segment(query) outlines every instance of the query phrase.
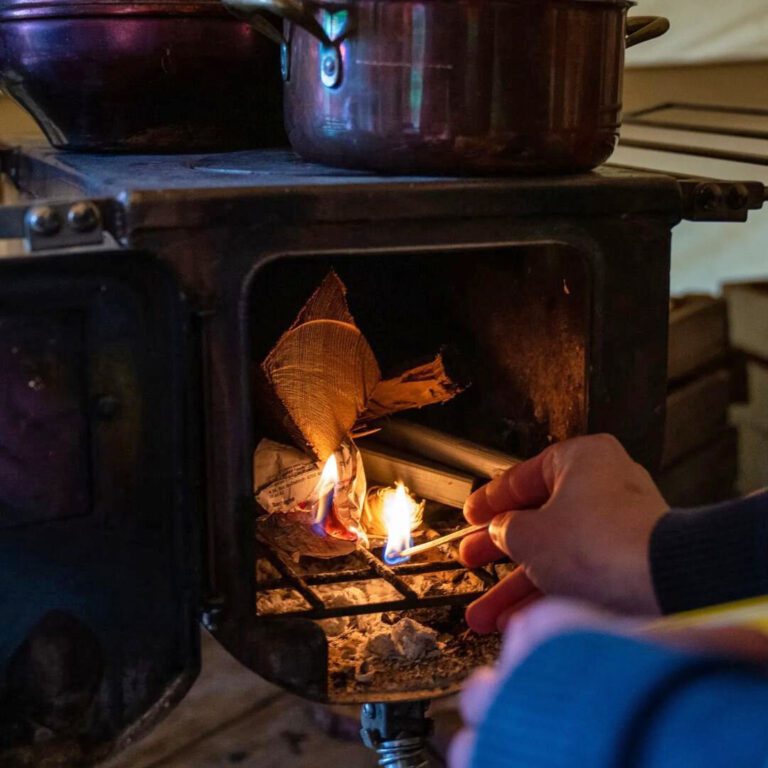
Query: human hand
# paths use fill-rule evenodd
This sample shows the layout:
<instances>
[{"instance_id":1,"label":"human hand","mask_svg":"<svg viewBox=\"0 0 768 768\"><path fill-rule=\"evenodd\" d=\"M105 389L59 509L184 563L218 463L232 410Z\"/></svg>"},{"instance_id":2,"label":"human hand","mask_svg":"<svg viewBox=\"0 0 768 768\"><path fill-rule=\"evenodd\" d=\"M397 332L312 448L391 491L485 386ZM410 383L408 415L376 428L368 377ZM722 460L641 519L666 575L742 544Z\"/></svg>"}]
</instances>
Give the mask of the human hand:
<instances>
[{"instance_id":1,"label":"human hand","mask_svg":"<svg viewBox=\"0 0 768 768\"><path fill-rule=\"evenodd\" d=\"M649 565L649 539L656 522L669 508L645 469L633 461L616 439L606 434L577 438L550 446L535 458L519 464L475 492L465 503L464 515L473 524L491 523L489 530L467 537L461 544L461 559L472 568L498 559L504 553L522 566L467 608L467 621L475 631L486 633L502 628L513 613L543 593L580 598L624 613L647 614L659 613Z\"/></svg>"},{"instance_id":2,"label":"human hand","mask_svg":"<svg viewBox=\"0 0 768 768\"><path fill-rule=\"evenodd\" d=\"M495 698L500 685L517 666L521 664L536 647L559 634L570 631L589 630L646 639L688 651L718 655L765 665L768 661L768 637L752 629L741 627L695 628L666 627L662 624L649 626L645 619L618 617L583 603L555 598L548 598L516 615L509 623L499 664L495 668L485 667L477 670L465 684L460 699L460 708L465 727L453 738L449 752L448 768L470 768L477 729L483 721Z\"/></svg>"}]
</instances>

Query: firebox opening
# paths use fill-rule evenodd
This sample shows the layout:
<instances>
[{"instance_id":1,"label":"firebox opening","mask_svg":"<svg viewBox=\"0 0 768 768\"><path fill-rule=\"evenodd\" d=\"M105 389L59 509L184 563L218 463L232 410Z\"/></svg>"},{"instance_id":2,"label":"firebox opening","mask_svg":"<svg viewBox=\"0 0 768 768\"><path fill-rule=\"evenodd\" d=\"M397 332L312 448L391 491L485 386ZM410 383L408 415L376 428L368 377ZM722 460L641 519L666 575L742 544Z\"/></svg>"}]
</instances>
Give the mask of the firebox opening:
<instances>
[{"instance_id":1,"label":"firebox opening","mask_svg":"<svg viewBox=\"0 0 768 768\"><path fill-rule=\"evenodd\" d=\"M346 287L349 311L374 353L385 378L428 359L439 349L445 349L452 375L471 385L449 402L400 413L397 418L524 459L550 443L585 432L587 419L587 350L590 310L588 268L578 252L557 244L500 249L327 256L286 256L272 261L257 271L251 287L250 320L251 359L255 372L291 325L309 297L333 269ZM353 546L334 557L307 556L297 539L294 548L265 534L265 525L280 527L288 515L263 515L256 526L256 614L260 622L299 617L316 623L326 636L329 696L336 701L373 700L400 692L415 698L453 690L473 667L492 659L497 649L497 638L480 638L467 631L463 618L464 606L504 575L511 565L500 564L468 572L457 559L457 544L446 545L403 562L385 558L385 542L373 535L366 546ZM448 469L452 485L442 483L440 472L446 468L435 465L433 482L420 496L426 503L418 536L427 539L462 527L461 498L484 479ZM254 374L254 449L265 438L287 445L292 441L266 406L258 374ZM356 441L371 485L381 484L381 468L372 464L370 449L378 423L367 424L374 434Z\"/></svg>"}]
</instances>

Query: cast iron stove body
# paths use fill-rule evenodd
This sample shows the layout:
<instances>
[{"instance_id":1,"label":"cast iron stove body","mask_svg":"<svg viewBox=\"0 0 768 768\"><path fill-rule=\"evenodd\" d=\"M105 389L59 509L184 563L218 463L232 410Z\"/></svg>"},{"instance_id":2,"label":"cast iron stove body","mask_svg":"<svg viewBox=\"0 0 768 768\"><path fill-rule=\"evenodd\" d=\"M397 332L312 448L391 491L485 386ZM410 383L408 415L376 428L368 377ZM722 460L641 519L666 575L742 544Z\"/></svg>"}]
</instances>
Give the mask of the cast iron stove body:
<instances>
[{"instance_id":1,"label":"cast iron stove body","mask_svg":"<svg viewBox=\"0 0 768 768\"><path fill-rule=\"evenodd\" d=\"M328 638L316 620L390 610L461 607L472 595L447 595L424 602L408 585L409 566L386 570L374 554L349 569L304 573L258 548L254 534L252 449L266 433L251 373L323 276L333 267L347 284L352 312L385 367L449 343L461 350L473 385L456 402L409 417L516 455L532 455L552 441L601 430L615 434L638 460L653 470L660 455L664 421L671 230L681 218L741 220L764 200L762 185L707 183L614 168L562 179L444 179L375 177L307 165L281 150L218 156L155 157L70 155L34 147L6 151L2 162L16 198L0 209L0 234L10 239L0 265L0 390L4 426L0 441L0 552L4 628L0 636L0 747L12 764L54 756L62 764L95 760L144 731L184 694L199 670L198 619L237 657L262 675L313 700L346 702L413 702L455 690L464 674L431 683L356 686L331 675ZM328 587L381 577L399 593L389 601L343 608L328 598ZM264 591L282 586L297 590L309 607L258 616L257 601ZM277 581L256 585L257 555L276 564ZM480 580L481 588L496 578L490 570Z\"/></svg>"}]
</instances>

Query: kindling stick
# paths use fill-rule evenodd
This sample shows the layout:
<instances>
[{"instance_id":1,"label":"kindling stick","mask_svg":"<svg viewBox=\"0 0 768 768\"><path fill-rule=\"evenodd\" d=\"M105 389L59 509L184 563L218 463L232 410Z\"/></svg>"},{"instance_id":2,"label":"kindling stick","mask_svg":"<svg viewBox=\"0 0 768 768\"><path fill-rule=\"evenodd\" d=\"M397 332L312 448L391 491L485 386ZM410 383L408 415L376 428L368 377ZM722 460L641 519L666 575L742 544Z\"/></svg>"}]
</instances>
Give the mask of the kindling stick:
<instances>
[{"instance_id":1,"label":"kindling stick","mask_svg":"<svg viewBox=\"0 0 768 768\"><path fill-rule=\"evenodd\" d=\"M447 543L461 539L467 536L487 529L489 524L483 525L473 525L446 535L402 550L402 551L396 555L400 558L407 558L433 549Z\"/></svg>"}]
</instances>

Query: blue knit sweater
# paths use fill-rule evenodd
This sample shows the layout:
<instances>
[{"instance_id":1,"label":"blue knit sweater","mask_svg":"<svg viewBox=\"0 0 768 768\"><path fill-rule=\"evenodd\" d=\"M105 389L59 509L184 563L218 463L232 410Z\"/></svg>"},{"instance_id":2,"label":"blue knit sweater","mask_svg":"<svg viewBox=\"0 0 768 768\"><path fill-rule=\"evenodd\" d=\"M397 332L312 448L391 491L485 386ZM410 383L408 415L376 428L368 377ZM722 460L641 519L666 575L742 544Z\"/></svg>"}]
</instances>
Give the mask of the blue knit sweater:
<instances>
[{"instance_id":1,"label":"blue knit sweater","mask_svg":"<svg viewBox=\"0 0 768 768\"><path fill-rule=\"evenodd\" d=\"M760 668L715 657L704 657L617 636L588 632L563 634L541 645L506 678L478 733L472 764L476 768L768 768L768 674ZM695 510L669 512L659 523L652 537L650 559L659 603L667 613L768 592L768 493L736 502Z\"/></svg>"}]
</instances>

